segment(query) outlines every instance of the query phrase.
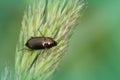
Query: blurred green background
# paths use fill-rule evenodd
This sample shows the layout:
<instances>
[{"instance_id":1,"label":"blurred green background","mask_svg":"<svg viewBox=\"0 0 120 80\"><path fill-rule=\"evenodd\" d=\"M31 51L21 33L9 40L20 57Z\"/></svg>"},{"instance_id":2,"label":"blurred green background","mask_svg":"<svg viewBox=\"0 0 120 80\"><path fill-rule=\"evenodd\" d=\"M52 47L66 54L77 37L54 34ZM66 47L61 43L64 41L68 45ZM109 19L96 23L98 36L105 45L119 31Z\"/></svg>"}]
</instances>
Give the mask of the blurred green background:
<instances>
[{"instance_id":1,"label":"blurred green background","mask_svg":"<svg viewBox=\"0 0 120 80\"><path fill-rule=\"evenodd\" d=\"M80 25L76 28L70 42L69 46L67 50L67 54L66 54L62 63L62 64L55 74L55 75L52 80L120 80L120 0L87 0L88 4L87 6L88 6L82 17L80 21ZM28 1L26 0L0 0L0 75L3 70L5 65L11 66L10 67L13 71L14 69L14 65L15 59L14 61L15 53L15 47L18 41L18 36L20 31L20 27L23 15L25 10L28 3Z\"/></svg>"}]
</instances>

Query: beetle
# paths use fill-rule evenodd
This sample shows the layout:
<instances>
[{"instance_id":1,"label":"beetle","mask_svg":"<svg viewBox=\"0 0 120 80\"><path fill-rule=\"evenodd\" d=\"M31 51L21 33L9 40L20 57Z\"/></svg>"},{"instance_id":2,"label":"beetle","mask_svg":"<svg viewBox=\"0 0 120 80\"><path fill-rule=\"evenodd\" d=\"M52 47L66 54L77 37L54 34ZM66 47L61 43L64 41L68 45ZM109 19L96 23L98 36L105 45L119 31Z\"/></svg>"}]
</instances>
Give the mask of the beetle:
<instances>
[{"instance_id":1,"label":"beetle","mask_svg":"<svg viewBox=\"0 0 120 80\"><path fill-rule=\"evenodd\" d=\"M45 49L49 49L55 46L57 46L57 42L54 40L52 39L54 38L48 37L31 37L26 43L25 45L30 49L33 50L38 50ZM39 53L32 62L29 68L27 69L30 70L30 69L33 65L34 63L37 59L39 55Z\"/></svg>"},{"instance_id":2,"label":"beetle","mask_svg":"<svg viewBox=\"0 0 120 80\"><path fill-rule=\"evenodd\" d=\"M33 50L38 50L45 49L49 49L55 46L57 46L57 43L53 38L49 37L31 37L26 43L25 45L30 49Z\"/></svg>"}]
</instances>

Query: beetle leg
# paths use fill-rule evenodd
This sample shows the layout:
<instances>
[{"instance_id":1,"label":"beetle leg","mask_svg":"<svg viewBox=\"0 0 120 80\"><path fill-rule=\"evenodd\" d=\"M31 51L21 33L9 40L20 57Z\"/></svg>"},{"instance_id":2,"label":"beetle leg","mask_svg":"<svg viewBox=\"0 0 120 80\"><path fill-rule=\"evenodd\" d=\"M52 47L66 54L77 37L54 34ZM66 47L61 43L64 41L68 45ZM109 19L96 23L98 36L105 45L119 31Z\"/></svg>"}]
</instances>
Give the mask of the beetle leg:
<instances>
[{"instance_id":1,"label":"beetle leg","mask_svg":"<svg viewBox=\"0 0 120 80\"><path fill-rule=\"evenodd\" d=\"M31 49L25 48L21 48L23 49L19 49L18 52L21 51L25 50L29 51L33 51Z\"/></svg>"},{"instance_id":2,"label":"beetle leg","mask_svg":"<svg viewBox=\"0 0 120 80\"><path fill-rule=\"evenodd\" d=\"M36 66L36 62L40 54L39 52L31 63L28 69L29 72L31 68L32 68L35 63Z\"/></svg>"},{"instance_id":3,"label":"beetle leg","mask_svg":"<svg viewBox=\"0 0 120 80\"><path fill-rule=\"evenodd\" d=\"M43 37L44 37L43 33L39 30L41 29L36 30L39 31L40 35Z\"/></svg>"}]
</instances>

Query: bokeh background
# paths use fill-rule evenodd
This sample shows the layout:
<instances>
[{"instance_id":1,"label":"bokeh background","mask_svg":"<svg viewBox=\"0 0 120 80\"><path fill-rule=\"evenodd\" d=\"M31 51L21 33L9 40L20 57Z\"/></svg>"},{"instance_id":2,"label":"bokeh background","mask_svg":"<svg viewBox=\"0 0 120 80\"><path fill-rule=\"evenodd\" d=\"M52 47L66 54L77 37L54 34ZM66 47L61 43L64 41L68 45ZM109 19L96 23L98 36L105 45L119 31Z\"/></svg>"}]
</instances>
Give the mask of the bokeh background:
<instances>
[{"instance_id":1,"label":"bokeh background","mask_svg":"<svg viewBox=\"0 0 120 80\"><path fill-rule=\"evenodd\" d=\"M80 25L76 28L70 42L69 46L67 50L67 53L64 58L59 68L55 74L54 75L53 80L120 80L120 0L87 0L88 6L82 17L80 21ZM20 31L20 27L23 15L29 0L0 0L0 75L3 71L6 65L10 66L10 69L14 70L15 54L15 47L18 41L18 36Z\"/></svg>"}]
</instances>

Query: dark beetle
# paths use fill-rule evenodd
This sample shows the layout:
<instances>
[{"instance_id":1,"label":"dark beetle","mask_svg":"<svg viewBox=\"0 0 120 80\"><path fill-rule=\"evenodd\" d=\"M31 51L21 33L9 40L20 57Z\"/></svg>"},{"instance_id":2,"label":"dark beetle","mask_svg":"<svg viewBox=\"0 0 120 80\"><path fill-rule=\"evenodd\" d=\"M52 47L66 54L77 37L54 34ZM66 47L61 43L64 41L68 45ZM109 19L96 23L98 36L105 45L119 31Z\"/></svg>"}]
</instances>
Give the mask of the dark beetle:
<instances>
[{"instance_id":1,"label":"dark beetle","mask_svg":"<svg viewBox=\"0 0 120 80\"><path fill-rule=\"evenodd\" d=\"M33 50L48 49L53 47L56 46L57 46L57 42L52 39L54 38L46 37L31 37L26 43L25 45L30 49Z\"/></svg>"}]
</instances>

